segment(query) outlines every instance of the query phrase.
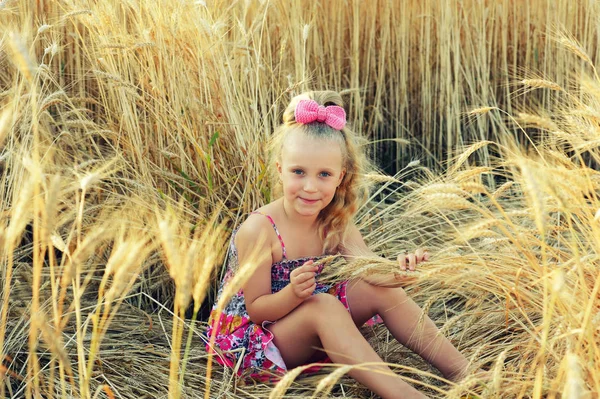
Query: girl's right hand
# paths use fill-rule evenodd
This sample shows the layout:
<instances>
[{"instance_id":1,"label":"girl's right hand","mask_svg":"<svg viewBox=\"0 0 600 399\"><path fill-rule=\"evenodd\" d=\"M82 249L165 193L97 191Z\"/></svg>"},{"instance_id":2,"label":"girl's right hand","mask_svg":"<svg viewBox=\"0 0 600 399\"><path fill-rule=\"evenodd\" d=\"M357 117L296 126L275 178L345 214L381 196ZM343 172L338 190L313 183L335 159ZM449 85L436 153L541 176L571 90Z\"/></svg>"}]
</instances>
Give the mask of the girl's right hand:
<instances>
[{"instance_id":1,"label":"girl's right hand","mask_svg":"<svg viewBox=\"0 0 600 399\"><path fill-rule=\"evenodd\" d=\"M305 299L311 296L316 287L316 282L315 278L318 267L313 260L309 260L301 266L293 270L290 274L290 284L292 287L294 294L301 299Z\"/></svg>"}]
</instances>

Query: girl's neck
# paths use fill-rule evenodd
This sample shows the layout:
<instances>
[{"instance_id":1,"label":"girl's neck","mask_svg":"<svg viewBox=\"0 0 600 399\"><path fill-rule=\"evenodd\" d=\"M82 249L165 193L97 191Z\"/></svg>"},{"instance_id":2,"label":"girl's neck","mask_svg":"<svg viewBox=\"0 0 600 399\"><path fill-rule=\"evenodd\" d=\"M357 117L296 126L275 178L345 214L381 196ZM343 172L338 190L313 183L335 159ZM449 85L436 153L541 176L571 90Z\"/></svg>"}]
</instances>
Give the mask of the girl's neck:
<instances>
[{"instance_id":1,"label":"girl's neck","mask_svg":"<svg viewBox=\"0 0 600 399\"><path fill-rule=\"evenodd\" d=\"M282 211L284 216L289 223L295 225L297 228L309 230L316 229L317 225L318 214L314 216L304 216L297 213L293 208L293 207L286 203L285 199L282 198Z\"/></svg>"}]
</instances>

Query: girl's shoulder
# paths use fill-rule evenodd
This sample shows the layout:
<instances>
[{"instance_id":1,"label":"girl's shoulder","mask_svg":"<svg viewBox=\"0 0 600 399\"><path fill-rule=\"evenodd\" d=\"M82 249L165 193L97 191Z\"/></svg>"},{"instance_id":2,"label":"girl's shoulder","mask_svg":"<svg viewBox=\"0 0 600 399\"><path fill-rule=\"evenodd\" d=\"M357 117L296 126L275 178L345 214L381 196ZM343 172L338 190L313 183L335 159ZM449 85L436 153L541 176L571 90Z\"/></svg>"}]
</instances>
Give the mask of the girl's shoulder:
<instances>
[{"instance_id":1,"label":"girl's shoulder","mask_svg":"<svg viewBox=\"0 0 600 399\"><path fill-rule=\"evenodd\" d=\"M241 240L250 240L254 242L263 235L268 238L272 234L269 234L273 229L272 225L269 219L262 214L256 213L252 213L237 227L235 238L237 244Z\"/></svg>"},{"instance_id":2,"label":"girl's shoulder","mask_svg":"<svg viewBox=\"0 0 600 399\"><path fill-rule=\"evenodd\" d=\"M271 209L270 204L260 208L248 215L246 219L240 224L236 230L234 240L234 244L238 249L242 247L255 249L257 245L267 248L270 248L272 253L280 244L275 234L273 233L274 227L272 218L266 216L270 214Z\"/></svg>"},{"instance_id":3,"label":"girl's shoulder","mask_svg":"<svg viewBox=\"0 0 600 399\"><path fill-rule=\"evenodd\" d=\"M257 233L262 232L263 229L267 231L269 230L273 230L273 221L270 215L276 214L278 209L275 203L275 201L259 208L247 215L245 220L238 226L238 231L243 230L250 233Z\"/></svg>"}]
</instances>

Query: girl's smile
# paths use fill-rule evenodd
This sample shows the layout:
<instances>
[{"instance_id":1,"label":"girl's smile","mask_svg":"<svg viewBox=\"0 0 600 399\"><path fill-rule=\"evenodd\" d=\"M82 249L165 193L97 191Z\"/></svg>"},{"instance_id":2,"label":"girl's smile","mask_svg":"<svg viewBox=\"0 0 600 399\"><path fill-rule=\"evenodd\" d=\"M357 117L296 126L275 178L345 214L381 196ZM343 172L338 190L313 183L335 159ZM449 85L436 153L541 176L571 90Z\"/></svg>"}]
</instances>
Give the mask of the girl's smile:
<instances>
[{"instance_id":1,"label":"girl's smile","mask_svg":"<svg viewBox=\"0 0 600 399\"><path fill-rule=\"evenodd\" d=\"M314 204L318 202L318 199L310 200L312 199L307 199L300 197L301 200L307 204Z\"/></svg>"}]
</instances>

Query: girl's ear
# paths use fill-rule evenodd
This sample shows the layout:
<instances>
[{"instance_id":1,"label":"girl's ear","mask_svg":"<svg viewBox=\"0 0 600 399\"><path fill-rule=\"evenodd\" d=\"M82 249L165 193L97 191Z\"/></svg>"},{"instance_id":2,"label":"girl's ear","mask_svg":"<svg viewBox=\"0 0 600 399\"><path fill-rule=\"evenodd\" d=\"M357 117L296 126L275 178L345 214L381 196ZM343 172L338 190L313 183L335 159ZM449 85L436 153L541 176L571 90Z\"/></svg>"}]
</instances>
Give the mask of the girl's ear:
<instances>
[{"instance_id":1,"label":"girl's ear","mask_svg":"<svg viewBox=\"0 0 600 399\"><path fill-rule=\"evenodd\" d=\"M278 162L276 162L276 166L277 170L281 177L282 169L281 164Z\"/></svg>"},{"instance_id":2,"label":"girl's ear","mask_svg":"<svg viewBox=\"0 0 600 399\"><path fill-rule=\"evenodd\" d=\"M344 167L341 172L339 177L337 185L339 186L341 183L346 173L346 169Z\"/></svg>"}]
</instances>

